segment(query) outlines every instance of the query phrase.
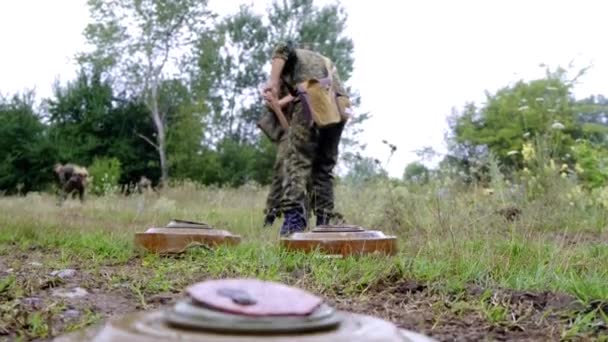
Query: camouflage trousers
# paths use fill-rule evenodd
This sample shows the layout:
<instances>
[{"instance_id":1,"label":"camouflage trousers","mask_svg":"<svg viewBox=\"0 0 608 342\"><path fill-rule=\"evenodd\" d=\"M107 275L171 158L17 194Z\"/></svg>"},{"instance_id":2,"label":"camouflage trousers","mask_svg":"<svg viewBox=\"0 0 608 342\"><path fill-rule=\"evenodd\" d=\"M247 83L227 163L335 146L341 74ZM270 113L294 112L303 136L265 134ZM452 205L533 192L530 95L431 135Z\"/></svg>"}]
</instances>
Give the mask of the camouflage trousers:
<instances>
[{"instance_id":1,"label":"camouflage trousers","mask_svg":"<svg viewBox=\"0 0 608 342\"><path fill-rule=\"evenodd\" d=\"M283 163L286 155L287 139L287 134L284 133L277 145L277 152L273 168L273 176L266 202L266 207L264 211L265 215L272 214L275 216L280 216L280 203L283 192Z\"/></svg>"},{"instance_id":2,"label":"camouflage trousers","mask_svg":"<svg viewBox=\"0 0 608 342\"><path fill-rule=\"evenodd\" d=\"M281 202L281 207L283 212L293 209L303 209L308 217L313 212L318 216L323 215L334 217L334 178L333 171L337 163L339 145L345 122L325 128L311 127L304 113L301 103L295 103L289 131L287 135L287 141L283 166L283 194Z\"/></svg>"},{"instance_id":3,"label":"camouflage trousers","mask_svg":"<svg viewBox=\"0 0 608 342\"><path fill-rule=\"evenodd\" d=\"M266 202L266 207L264 210L264 214L268 215L270 214L276 217L280 217L282 215L281 204L282 197L284 193L283 188L284 178L284 163L286 159L287 144L288 138L287 134L284 134L281 138L277 145L277 153L273 168L273 176ZM307 210L310 206L310 195L307 201L306 200ZM310 191L311 182L308 182L307 187L307 191Z\"/></svg>"}]
</instances>

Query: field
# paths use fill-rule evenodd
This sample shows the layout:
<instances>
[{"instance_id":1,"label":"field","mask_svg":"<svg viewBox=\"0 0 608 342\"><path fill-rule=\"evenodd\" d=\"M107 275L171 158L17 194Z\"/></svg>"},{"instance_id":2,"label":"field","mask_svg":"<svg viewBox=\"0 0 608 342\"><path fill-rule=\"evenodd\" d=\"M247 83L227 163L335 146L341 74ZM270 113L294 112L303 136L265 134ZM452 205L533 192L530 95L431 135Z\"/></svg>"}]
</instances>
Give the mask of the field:
<instances>
[{"instance_id":1,"label":"field","mask_svg":"<svg viewBox=\"0 0 608 342\"><path fill-rule=\"evenodd\" d=\"M160 195L90 197L84 204L71 200L59 208L53 195L43 194L0 198L0 340L48 340L57 335L103 322L110 316L172 304L189 284L205 279L223 277L256 277L280 281L312 291L339 308L378 316L442 341L499 340L537 341L560 340L608 340L608 213L600 206L584 204L585 194L573 197L574 186L557 181L544 194L531 198L506 183L493 187L493 194L481 188L464 188L455 184L434 184L410 187L382 183L337 188L337 205L348 221L399 236L398 256L336 259L286 252L277 246L279 222L269 229L261 228L265 189L251 186L234 189L199 188L188 184L166 190ZM236 248L194 249L177 257L163 257L135 252L132 242L134 233L155 225L165 225L172 218L198 220L243 235L243 243Z\"/></svg>"}]
</instances>

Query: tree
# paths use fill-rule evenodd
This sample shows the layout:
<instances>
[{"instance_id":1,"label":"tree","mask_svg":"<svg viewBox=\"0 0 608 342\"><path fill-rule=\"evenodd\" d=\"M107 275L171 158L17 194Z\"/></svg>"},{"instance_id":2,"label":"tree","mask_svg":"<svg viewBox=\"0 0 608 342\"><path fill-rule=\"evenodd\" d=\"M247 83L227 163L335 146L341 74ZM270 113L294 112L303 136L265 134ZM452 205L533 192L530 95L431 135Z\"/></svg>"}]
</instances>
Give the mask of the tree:
<instances>
[{"instance_id":1,"label":"tree","mask_svg":"<svg viewBox=\"0 0 608 342\"><path fill-rule=\"evenodd\" d=\"M383 169L380 161L376 159L368 157L363 157L359 155L356 155L352 164L354 166L350 168L344 179L346 183L347 182L355 184L359 184L376 180L381 179L388 179L388 174L385 169Z\"/></svg>"},{"instance_id":2,"label":"tree","mask_svg":"<svg viewBox=\"0 0 608 342\"><path fill-rule=\"evenodd\" d=\"M19 192L24 193L34 190L41 190L43 186L52 180L52 168L56 151L48 141L46 133L46 128L33 108L34 98L34 92L26 92L22 95L16 94L11 98L0 97L0 191L11 193Z\"/></svg>"},{"instance_id":3,"label":"tree","mask_svg":"<svg viewBox=\"0 0 608 342\"><path fill-rule=\"evenodd\" d=\"M165 183L170 175L166 152L167 118L168 113L163 111L160 105L160 88L171 66L179 70L185 58L183 51L188 51L197 36L205 31L205 20L213 16L206 10L207 0L116 0L112 1L96 0L87 0L93 22L88 25L85 31L86 40L96 48L93 52L80 54L79 58L82 63L88 63L106 68L111 71L114 81L122 87L127 94L141 99L147 105L156 132L154 140L140 133L137 134L158 151L161 173L161 184ZM182 74L176 73L171 78L178 78Z\"/></svg>"},{"instance_id":4,"label":"tree","mask_svg":"<svg viewBox=\"0 0 608 342\"><path fill-rule=\"evenodd\" d=\"M426 183L429 178L429 171L427 167L423 164L419 162L412 162L407 165L405 169L403 179L406 181L416 183Z\"/></svg>"},{"instance_id":5,"label":"tree","mask_svg":"<svg viewBox=\"0 0 608 342\"><path fill-rule=\"evenodd\" d=\"M172 114L167 117L167 124L169 128L169 132L167 138L167 148L171 173L178 179L199 180L200 174L202 143L204 135L203 120L209 111L204 101L198 100L197 93L189 89L186 84L178 80L170 80L163 83L161 90L161 106L165 112Z\"/></svg>"},{"instance_id":6,"label":"tree","mask_svg":"<svg viewBox=\"0 0 608 342\"><path fill-rule=\"evenodd\" d=\"M461 113L453 113L449 121L451 130L448 142L450 154L472 162L481 159L490 152L497 156L501 164L512 169L519 169L523 167L523 158L519 152L525 142L537 139L551 139L550 157L563 158L567 153L574 140L582 136L581 126L576 119L574 107L574 99L571 94L572 82L566 79L564 69L553 72L548 71L545 78L528 82L520 81L512 86L502 88L494 95L486 94L486 104L479 108L473 104L467 104ZM555 128L560 128L558 135Z\"/></svg>"},{"instance_id":7,"label":"tree","mask_svg":"<svg viewBox=\"0 0 608 342\"><path fill-rule=\"evenodd\" d=\"M253 151L250 156L256 160L273 160L276 149L274 145L268 144L256 125L257 119L265 109L258 86L268 78L265 69L269 66L272 50L278 41L291 39L314 48L334 60L339 70L342 79L346 84L351 76L353 65L353 44L352 39L344 35L347 16L343 8L337 3L321 7L315 6L311 0L289 0L285 1L274 1L263 16L256 14L250 6L241 6L238 12L223 18L212 34L201 36L197 45L196 53L199 57L196 70L192 70L194 83L200 94L208 100L211 113L205 119L205 141L209 149L206 153L213 150L218 151L220 145L227 146L224 140L228 139L238 142L242 152ZM360 114L350 121L344 133L341 145L342 158L351 160L358 148L365 148L357 140L357 136L360 132L359 125L368 118L368 114ZM359 104L359 95L350 89L355 104ZM261 175L267 172L255 169L254 173ZM222 151L232 153L236 150L223 148ZM266 164L252 163L261 167ZM258 176L263 180L267 176Z\"/></svg>"},{"instance_id":8,"label":"tree","mask_svg":"<svg viewBox=\"0 0 608 342\"><path fill-rule=\"evenodd\" d=\"M208 132L209 143L218 142L225 138L229 138L241 143L254 143L258 136L258 130L256 126L256 121L264 109L258 87L266 78L263 68L267 62L268 30L264 25L262 16L253 13L251 7L242 5L238 12L223 19L216 28L214 36L217 49L215 60L211 66L208 62L209 58L205 50L210 44L205 36L199 46L201 78L206 79L210 74L214 76L211 81L206 82L211 88L209 99L213 104L212 113L208 118L208 125L214 128Z\"/></svg>"},{"instance_id":9,"label":"tree","mask_svg":"<svg viewBox=\"0 0 608 342\"><path fill-rule=\"evenodd\" d=\"M110 142L102 133L106 128L106 122L108 122L108 116L112 109L112 89L108 83L101 80L99 72L91 75L84 70L80 70L75 80L69 82L63 87L57 82L53 88L53 98L46 99L46 118L50 124L49 131L49 137L58 150L59 161L77 163L83 165L87 165L91 162L94 155L103 154L105 149L104 145Z\"/></svg>"},{"instance_id":10,"label":"tree","mask_svg":"<svg viewBox=\"0 0 608 342\"><path fill-rule=\"evenodd\" d=\"M511 86L505 87L493 94L487 94L487 101L481 108L471 103L466 105L462 112L453 112L448 121L451 129L448 139L449 154L440 165L443 171L451 169L462 175L468 176L468 180L487 178L498 169L492 166L492 161L496 158L495 166L500 165L502 170L511 175L525 169L524 177L530 171L544 183L547 175L559 173L576 174L584 186L591 188L603 186L608 180L608 173L604 171L608 161L608 156L605 152L608 142L608 103L603 96L599 95L580 100L576 100L572 92L578 78L583 75L586 69L580 70L574 78L568 79L566 69L558 68L554 71L547 70L545 77L527 82L520 81Z\"/></svg>"},{"instance_id":11,"label":"tree","mask_svg":"<svg viewBox=\"0 0 608 342\"><path fill-rule=\"evenodd\" d=\"M275 0L268 9L269 31L269 49L273 48L276 42L280 40L292 40L315 50L325 55L335 62L339 74L343 81L350 79L353 68L354 59L353 55L354 45L352 39L344 35L348 15L345 10L338 2L320 7L315 6L312 0L287 0L279 1Z\"/></svg>"},{"instance_id":12,"label":"tree","mask_svg":"<svg viewBox=\"0 0 608 342\"><path fill-rule=\"evenodd\" d=\"M577 101L575 110L577 114L578 122L582 123L582 127L586 139L599 147L608 148L608 99L602 95L596 95Z\"/></svg>"},{"instance_id":13,"label":"tree","mask_svg":"<svg viewBox=\"0 0 608 342\"><path fill-rule=\"evenodd\" d=\"M67 82L65 86L55 84L53 97L45 101L46 109L45 119L49 123L48 137L57 152L57 161L77 163L88 167L96 157L118 158L122 166L120 184L136 182L142 174L149 178L156 179L160 176L155 170L158 166L155 150L149 145L140 143L141 139L135 133L152 135L154 130L149 121L149 111L140 101L116 97L110 83L101 79L101 73L97 71L90 72L82 68L75 80Z\"/></svg>"}]
</instances>

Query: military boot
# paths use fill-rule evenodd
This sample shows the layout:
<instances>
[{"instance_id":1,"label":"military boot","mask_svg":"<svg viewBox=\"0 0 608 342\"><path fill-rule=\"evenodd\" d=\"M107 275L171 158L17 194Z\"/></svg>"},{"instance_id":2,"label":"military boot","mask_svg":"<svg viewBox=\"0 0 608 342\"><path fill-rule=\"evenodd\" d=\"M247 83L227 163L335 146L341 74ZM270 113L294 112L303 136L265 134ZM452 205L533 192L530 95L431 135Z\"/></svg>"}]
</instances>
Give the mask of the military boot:
<instances>
[{"instance_id":1,"label":"military boot","mask_svg":"<svg viewBox=\"0 0 608 342\"><path fill-rule=\"evenodd\" d=\"M291 209L291 210L284 212L284 221L282 226L280 230L280 236L287 236L293 233L297 232L301 232L305 230L307 226L307 222L306 217L302 210L296 209Z\"/></svg>"}]
</instances>

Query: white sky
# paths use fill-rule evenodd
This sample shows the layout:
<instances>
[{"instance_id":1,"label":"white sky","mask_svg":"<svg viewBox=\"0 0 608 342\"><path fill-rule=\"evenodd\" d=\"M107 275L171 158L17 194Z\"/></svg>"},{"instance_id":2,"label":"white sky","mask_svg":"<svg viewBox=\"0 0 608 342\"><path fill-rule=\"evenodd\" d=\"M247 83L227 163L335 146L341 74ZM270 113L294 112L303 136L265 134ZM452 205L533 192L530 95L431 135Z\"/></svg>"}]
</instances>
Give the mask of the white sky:
<instances>
[{"instance_id":1,"label":"white sky","mask_svg":"<svg viewBox=\"0 0 608 342\"><path fill-rule=\"evenodd\" d=\"M366 124L362 139L369 145L364 154L386 160L388 149L380 142L385 139L399 147L387 168L392 176L400 177L407 163L417 159L411 151L428 145L444 152L445 117L453 107L461 108L466 101L483 101L485 89L492 92L521 78L528 79L540 76L545 71L537 66L544 62L553 68L559 65L566 66L574 59L576 68L594 64L574 91L578 98L592 94L608 94L608 49L606 42L608 2L600 0L512 0L508 1L480 0L436 0L414 1L380 0L370 1L350 0L342 2L349 14L348 34L353 38L355 45L355 68L350 84L360 90L363 101L361 111L370 111L373 116ZM0 0L0 92L7 94L35 87L39 98L50 96L52 82L59 77L62 83L74 77L76 68L72 59L76 52L83 49L82 32L89 19L85 0ZM211 8L223 14L235 11L243 0L210 0ZM257 8L264 9L266 1L255 1ZM318 4L331 2L322 0Z\"/></svg>"}]
</instances>

